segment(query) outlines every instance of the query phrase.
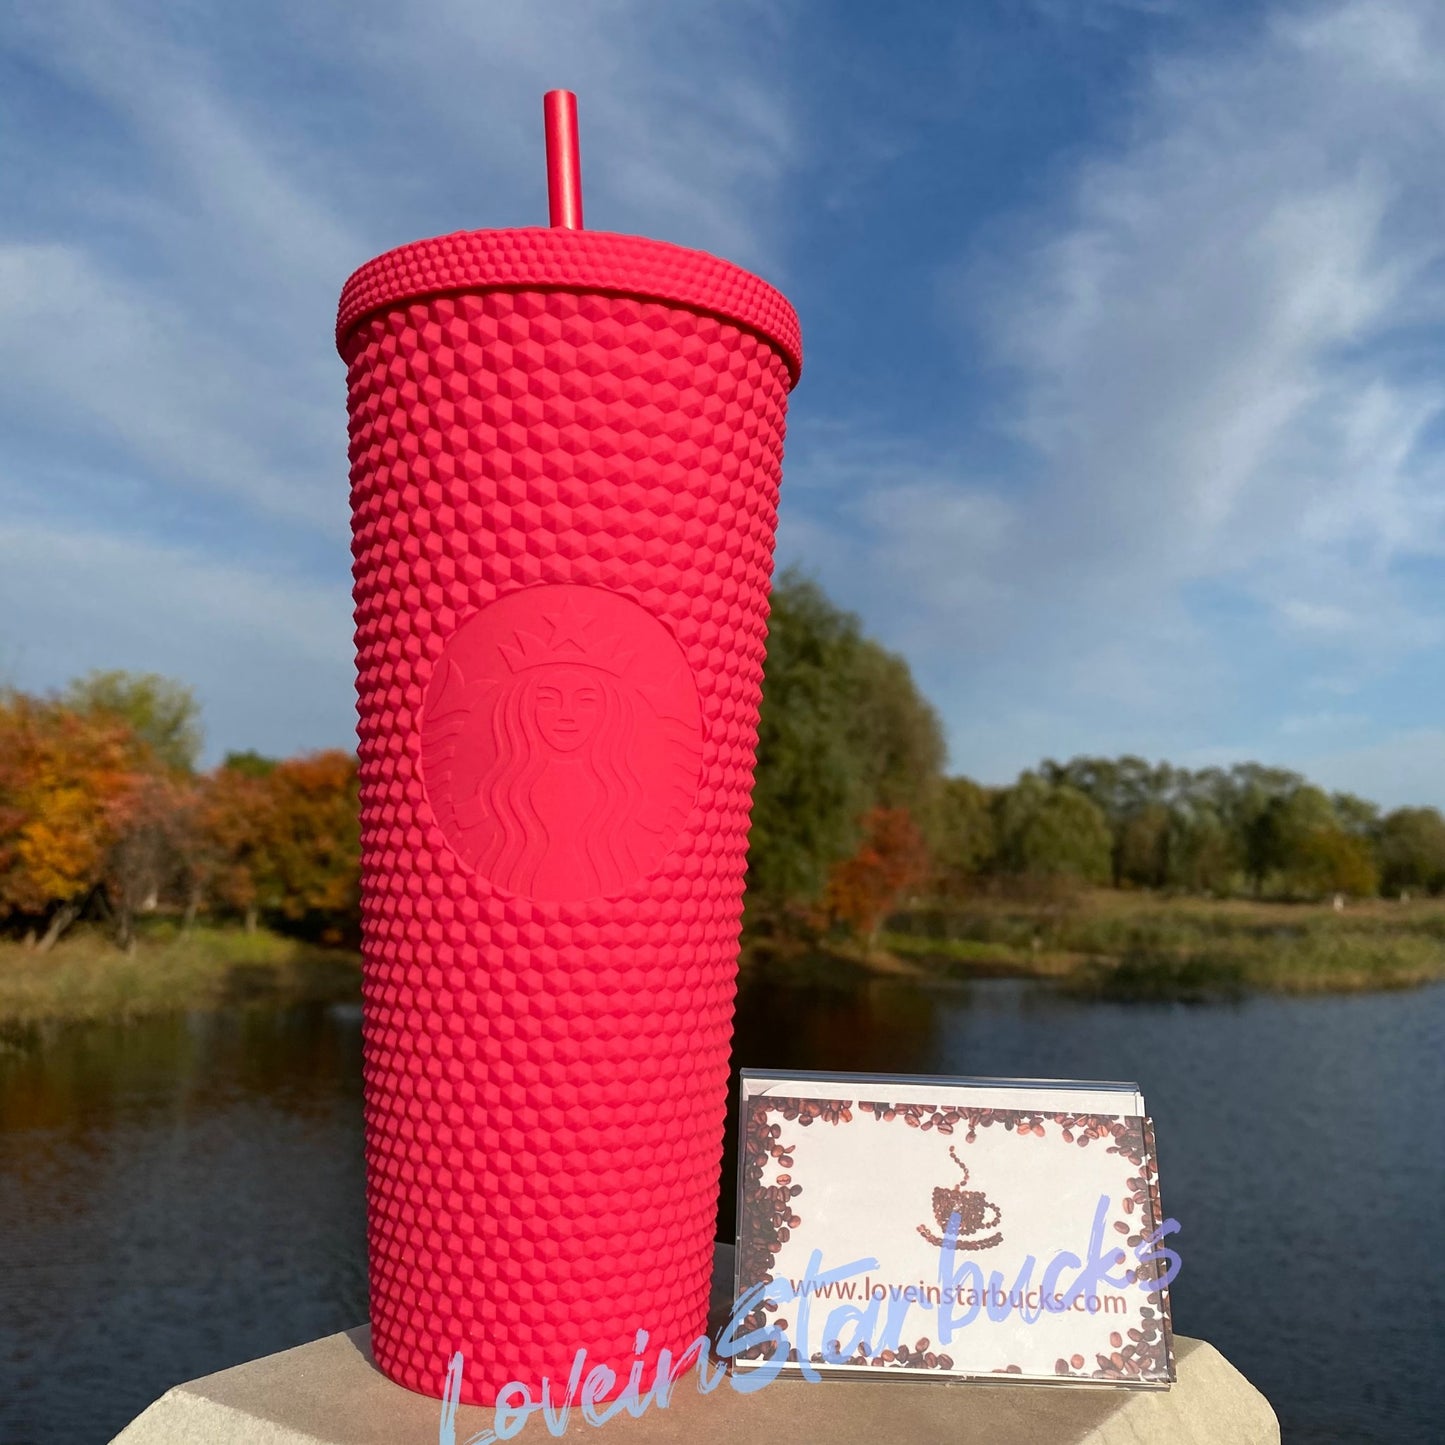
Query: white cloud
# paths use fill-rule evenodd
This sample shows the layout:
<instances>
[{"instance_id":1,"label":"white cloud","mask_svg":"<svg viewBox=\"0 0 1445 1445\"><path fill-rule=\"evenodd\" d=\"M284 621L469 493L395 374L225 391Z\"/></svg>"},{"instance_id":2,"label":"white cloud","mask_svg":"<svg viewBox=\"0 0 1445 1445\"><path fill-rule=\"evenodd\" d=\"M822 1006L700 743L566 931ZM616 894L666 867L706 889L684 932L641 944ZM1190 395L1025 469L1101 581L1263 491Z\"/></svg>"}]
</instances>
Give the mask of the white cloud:
<instances>
[{"instance_id":1,"label":"white cloud","mask_svg":"<svg viewBox=\"0 0 1445 1445\"><path fill-rule=\"evenodd\" d=\"M1376 52L1325 39L1360 25L1360 6L1347 3L1309 25L1277 20L1245 49L1158 62L1125 144L1082 168L1062 229L1044 229L991 308L987 327L1000 356L1024 378L1020 429L1053 482L1040 509L1051 548L1114 574L1120 566L1155 589L1199 577L1229 576L1279 610L1318 607L1342 573L1390 599L1389 564L1404 552L1445 552L1438 460L1419 444L1444 407L1438 388L1412 380L1396 365L1391 346L1405 328L1419 324L1432 268L1445 256L1445 235L1426 243L1415 221L1420 209L1445 210L1445 185L1418 147L1421 135L1445 144L1445 25L1421 36L1440 85L1432 89L1380 66ZM1424 25L1425 8L1394 0L1370 0L1370 20Z\"/></svg>"},{"instance_id":2,"label":"white cloud","mask_svg":"<svg viewBox=\"0 0 1445 1445\"><path fill-rule=\"evenodd\" d=\"M96 0L48 0L20 7L14 42L92 104L102 106L130 144L129 158L145 178L144 186L127 185L134 171L111 176L100 194L144 226L154 240L197 269L207 252L216 299L226 312L246 313L245 294L223 295L228 283L239 293L259 286L272 302L279 294L293 301L317 284L330 287L366 243L313 188L304 156L311 147L299 147L277 118L256 113L231 92L211 52L186 34L191 28L180 18L133 8L129 14Z\"/></svg>"},{"instance_id":3,"label":"white cloud","mask_svg":"<svg viewBox=\"0 0 1445 1445\"><path fill-rule=\"evenodd\" d=\"M1441 325L1445 309L1445 12L1427 0L1337 0L1206 30L1168 0L1094 0L1067 13L1100 27L1154 14L1159 43L1182 47L1148 63L1122 123L1078 162L1050 205L1000 225L951 291L970 347L1017 385L993 415L1028 459L1021 469L962 434L930 449L858 419L828 435L812 416L789 454L781 551L810 562L890 645L907 648L950 719L956 765L993 777L1075 747L1181 754L1228 733L1275 737L1277 719L1308 715L1310 687L1365 712L1369 685L1442 641L1443 589L1422 577L1445 552ZM9 127L0 155L24 173L0 227L0 389L11 446L3 590L22 575L26 673L43 686L118 656L199 678L236 718L268 728L265 645L308 668L321 655L266 609L272 591L332 662L327 707L351 729L344 581L296 582L283 558L326 547L344 566L345 442L341 368L329 341L336 296L348 270L385 245L460 226L544 221L539 92L560 84L580 92L589 225L657 234L732 256L788 284L789 190L808 156L787 77L810 59L795 5L478 4L455 0L399 12L327 4L171 7L48 0L18 6L4 40L65 97L66 129ZM194 537L245 524L249 548L274 535L277 576L141 535L172 532L179 516ZM138 510L87 516L65 551L64 511L109 474ZM310 706L287 700L274 715L301 737ZM1245 694L1306 668L1289 698ZM229 650L247 659L238 691L214 660Z\"/></svg>"},{"instance_id":4,"label":"white cloud","mask_svg":"<svg viewBox=\"0 0 1445 1445\"><path fill-rule=\"evenodd\" d=\"M1386 808L1426 805L1445 808L1445 728L1418 728L1400 731L1372 743L1306 756L1297 766L1310 777L1331 790L1353 792L1377 802Z\"/></svg>"},{"instance_id":5,"label":"white cloud","mask_svg":"<svg viewBox=\"0 0 1445 1445\"><path fill-rule=\"evenodd\" d=\"M191 495L213 494L229 507L338 536L345 523L346 467L342 369L330 339L338 293L349 271L380 250L435 228L546 223L540 96L544 88L569 81L582 91L584 168L593 223L657 233L757 262L777 252L777 192L799 149L787 103L753 52L777 37L788 11L661 10L645 5L480 6L457 3L394 15L345 7L256 7L238 33L226 7L121 9L91 0L49 0L19 7L5 43L74 98L76 114L103 117L106 146L13 127L0 155L28 174L0 228L0 383L16 433L37 432L35 452L85 449ZM271 67L299 70L321 87L314 97L276 80Z\"/></svg>"},{"instance_id":6,"label":"white cloud","mask_svg":"<svg viewBox=\"0 0 1445 1445\"><path fill-rule=\"evenodd\" d=\"M29 180L5 219L0 252L0 393L5 397L12 463L22 459L39 490L53 467L101 458L111 469L144 472L154 487L249 515L340 537L345 526L345 438L337 425L341 367L328 338L341 280L367 249L363 231L348 224L308 174L304 151L276 117L253 113L217 71L214 57L173 17L76 0L21 6L5 38L27 64L69 95L68 108L104 133L104 143L10 126L6 147L16 168L26 166Z\"/></svg>"},{"instance_id":7,"label":"white cloud","mask_svg":"<svg viewBox=\"0 0 1445 1445\"><path fill-rule=\"evenodd\" d=\"M1012 584L997 563L1018 548L1018 510L991 488L959 482L957 469L902 443L877 444L848 436L846 428L814 427L815 436L837 431L837 445L815 446L804 462L789 462L780 527L779 555L831 578L848 579L847 593L858 600L871 624L879 617L892 618L891 646L925 648L952 625L951 645L971 651L989 649L998 633L993 623L1014 601Z\"/></svg>"},{"instance_id":8,"label":"white cloud","mask_svg":"<svg viewBox=\"0 0 1445 1445\"><path fill-rule=\"evenodd\" d=\"M775 268L782 249L779 191L800 153L790 103L776 76L792 5L662 7L643 4L476 5L462 0L400 11L335 4L115 5L105 0L23 0L9 12L1 45L26 81L8 96L0 166L17 179L0 222L0 422L7 435L7 472L0 480L0 661L33 687L55 686L89 666L149 667L197 683L221 745L284 749L352 738L344 372L331 338L338 295L349 271L387 246L458 227L546 224L541 91L563 85L580 91L588 224L656 234ZM219 537L273 560L270 570L238 563ZM318 556L332 575L306 579Z\"/></svg>"},{"instance_id":9,"label":"white cloud","mask_svg":"<svg viewBox=\"0 0 1445 1445\"><path fill-rule=\"evenodd\" d=\"M800 158L800 140L779 67L796 6L754 3L672 6L608 3L479 6L468 0L446 2L373 20L353 41L374 74L376 89L394 91L433 114L456 153L480 176L491 172L506 186L503 198L463 191L462 224L544 224L545 196L540 126L541 94L549 88L576 90L581 118L585 209L589 226L661 236L773 272L779 271L781 188Z\"/></svg>"},{"instance_id":10,"label":"white cloud","mask_svg":"<svg viewBox=\"0 0 1445 1445\"><path fill-rule=\"evenodd\" d=\"M216 559L190 548L41 522L0 519L0 648L13 683L38 690L95 668L117 667L165 674L195 687L208 725L207 758L249 747L280 754L322 746L350 746L353 733L350 600L343 579L327 584Z\"/></svg>"},{"instance_id":11,"label":"white cloud","mask_svg":"<svg viewBox=\"0 0 1445 1445\"><path fill-rule=\"evenodd\" d=\"M1282 736L1314 736L1360 730L1360 725L1368 723L1368 717L1364 714L1324 710L1312 713L1285 716L1280 722L1279 731Z\"/></svg>"},{"instance_id":12,"label":"white cloud","mask_svg":"<svg viewBox=\"0 0 1445 1445\"><path fill-rule=\"evenodd\" d=\"M42 428L46 453L60 443L72 455L76 438L185 492L212 492L257 511L340 534L345 521L343 432L338 428L336 410L285 389L285 346L275 365L207 327L182 305L103 269L82 247L62 243L0 244L0 377L5 378L3 410L14 434ZM332 466L314 462L314 440L323 428L331 434Z\"/></svg>"},{"instance_id":13,"label":"white cloud","mask_svg":"<svg viewBox=\"0 0 1445 1445\"><path fill-rule=\"evenodd\" d=\"M919 669L952 716L956 763L982 745L974 713L992 707L998 731L1034 742L1041 711L1068 751L1092 738L1150 736L1177 753L1242 709L1289 708L1288 698L1247 695L1262 686L1301 686L1312 668L1341 692L1357 690L1445 640L1445 593L1417 575L1445 555L1445 375L1438 333L1445 315L1445 10L1427 0L1349 0L1327 6L1280 8L1254 25L1152 60L1113 140L1082 157L1057 205L1001 222L951 285L970 348L992 358L1010 389L994 415L1028 458L1009 481L941 467L915 518L886 468L856 482L838 523L856 539L839 590L857 596L856 571L888 572L870 591L893 599L884 634L931 640ZM999 652L1026 656L1034 678L957 650L977 618ZM803 496L813 531L828 529L822 509Z\"/></svg>"}]
</instances>

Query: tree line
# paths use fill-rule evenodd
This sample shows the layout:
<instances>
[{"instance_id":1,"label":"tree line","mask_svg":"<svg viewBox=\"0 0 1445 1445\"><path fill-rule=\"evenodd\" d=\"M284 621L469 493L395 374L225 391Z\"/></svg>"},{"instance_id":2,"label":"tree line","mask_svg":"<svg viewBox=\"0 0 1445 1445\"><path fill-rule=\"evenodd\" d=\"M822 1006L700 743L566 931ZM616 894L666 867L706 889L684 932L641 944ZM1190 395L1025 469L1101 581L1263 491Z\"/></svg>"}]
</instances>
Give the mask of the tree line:
<instances>
[{"instance_id":1,"label":"tree line","mask_svg":"<svg viewBox=\"0 0 1445 1445\"><path fill-rule=\"evenodd\" d=\"M251 930L264 921L331 943L355 942L359 926L359 845L356 758L340 749L280 760L239 752L208 773L196 770L202 742L197 702L189 689L159 676L96 671L55 696L35 697L12 690L0 695L0 925L47 950L82 915L109 921L122 948L133 946L137 915L163 908L178 914L187 928L201 915L235 919Z\"/></svg>"},{"instance_id":2,"label":"tree line","mask_svg":"<svg viewBox=\"0 0 1445 1445\"><path fill-rule=\"evenodd\" d=\"M753 927L844 928L871 937L904 895L925 896L945 904L979 890L1070 883L1203 894L1312 899L1338 894L1397 896L1445 891L1445 817L1434 807L1404 807L1387 812L1353 793L1328 793L1296 772L1251 762L1192 770L1133 757L1047 760L1001 788L944 773L944 740L937 715L917 688L905 662L866 637L857 618L835 607L812 581L790 572L775 589L761 726L748 888L748 915Z\"/></svg>"},{"instance_id":3,"label":"tree line","mask_svg":"<svg viewBox=\"0 0 1445 1445\"><path fill-rule=\"evenodd\" d=\"M1072 883L1205 894L1304 897L1445 892L1445 818L1433 807L1382 809L1349 793L1326 793L1295 772L1251 763L1192 770L1130 757L1045 761L1002 788L946 774L943 728L903 659L875 642L809 578L789 571L774 586L750 846L746 924L752 936L839 930L870 939L903 897L958 899L977 889ZM138 914L165 909L188 926L201 916L277 927L326 941L354 942L360 929L356 758L341 749L278 760L240 752L201 772L199 710L190 689L156 675L98 671L45 698L0 691L0 926L47 949L82 915L108 919L121 946L132 945Z\"/></svg>"}]
</instances>

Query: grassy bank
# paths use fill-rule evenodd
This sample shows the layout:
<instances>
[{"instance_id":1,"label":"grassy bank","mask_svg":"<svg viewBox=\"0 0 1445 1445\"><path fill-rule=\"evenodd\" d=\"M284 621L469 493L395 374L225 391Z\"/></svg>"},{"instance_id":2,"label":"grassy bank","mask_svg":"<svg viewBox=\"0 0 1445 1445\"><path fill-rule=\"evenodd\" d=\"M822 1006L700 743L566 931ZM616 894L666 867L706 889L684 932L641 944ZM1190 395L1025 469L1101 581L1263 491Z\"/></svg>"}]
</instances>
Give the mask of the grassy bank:
<instances>
[{"instance_id":1,"label":"grassy bank","mask_svg":"<svg viewBox=\"0 0 1445 1445\"><path fill-rule=\"evenodd\" d=\"M1232 997L1254 990L1302 993L1406 988L1445 979L1445 901L1352 903L1339 913L1326 905L1171 899L1099 890L1052 902L987 897L899 914L872 953L847 944L768 951L760 942L744 953L744 967L769 969L797 983L844 987L877 974L965 979L1018 975L1050 979L1072 992L1107 998L1211 999ZM78 928L46 955L14 942L0 942L0 1029L59 1022L116 1021L180 1009L218 1007L261 999L350 998L359 992L359 958L348 951L315 947L270 932L199 926L183 936L171 921L148 919L133 954L124 954L100 931Z\"/></svg>"},{"instance_id":2,"label":"grassy bank","mask_svg":"<svg viewBox=\"0 0 1445 1445\"><path fill-rule=\"evenodd\" d=\"M263 998L333 998L355 996L359 990L359 959L356 953L307 945L270 932L198 926L183 936L173 924L161 921L143 929L133 954L122 953L104 933L79 928L44 955L15 942L0 941L0 1025L13 1027L53 1022L115 1021L182 1009L216 1007Z\"/></svg>"},{"instance_id":3,"label":"grassy bank","mask_svg":"<svg viewBox=\"0 0 1445 1445\"><path fill-rule=\"evenodd\" d=\"M1352 902L1339 912L1330 906L1234 900L1166 899L1146 894L1099 891L1050 902L986 899L899 915L879 943L890 954L953 977L1012 975L1056 978L1073 991L1116 997L1213 997L1258 990L1302 993L1406 988L1445 979L1445 900Z\"/></svg>"}]
</instances>

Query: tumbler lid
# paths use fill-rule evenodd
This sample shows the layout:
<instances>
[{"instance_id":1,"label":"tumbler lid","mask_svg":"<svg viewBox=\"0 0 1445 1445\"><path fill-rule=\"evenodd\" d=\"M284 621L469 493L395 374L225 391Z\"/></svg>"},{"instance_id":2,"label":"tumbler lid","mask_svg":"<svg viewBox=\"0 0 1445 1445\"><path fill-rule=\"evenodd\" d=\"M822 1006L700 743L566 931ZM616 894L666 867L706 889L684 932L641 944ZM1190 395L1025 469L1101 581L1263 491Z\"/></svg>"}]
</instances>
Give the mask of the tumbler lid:
<instances>
[{"instance_id":1,"label":"tumbler lid","mask_svg":"<svg viewBox=\"0 0 1445 1445\"><path fill-rule=\"evenodd\" d=\"M550 227L461 232L404 245L372 260L352 274L342 291L335 339L344 359L348 335L363 317L385 307L438 294L500 289L519 290L556 289L607 293L678 304L711 313L758 333L784 356L794 386L801 370L801 336L795 310L775 288L740 267L705 253L641 237L584 230L576 97L570 91L554 90L543 96Z\"/></svg>"},{"instance_id":2,"label":"tumbler lid","mask_svg":"<svg viewBox=\"0 0 1445 1445\"><path fill-rule=\"evenodd\" d=\"M463 231L416 242L391 250L366 263L349 278L342 292L336 331L337 346L344 356L348 334L367 315L392 305L440 294L476 291L557 289L608 293L672 303L711 313L758 333L783 355L794 386L801 370L801 335L796 313L782 293L749 271L710 254L638 236L558 227Z\"/></svg>"}]
</instances>

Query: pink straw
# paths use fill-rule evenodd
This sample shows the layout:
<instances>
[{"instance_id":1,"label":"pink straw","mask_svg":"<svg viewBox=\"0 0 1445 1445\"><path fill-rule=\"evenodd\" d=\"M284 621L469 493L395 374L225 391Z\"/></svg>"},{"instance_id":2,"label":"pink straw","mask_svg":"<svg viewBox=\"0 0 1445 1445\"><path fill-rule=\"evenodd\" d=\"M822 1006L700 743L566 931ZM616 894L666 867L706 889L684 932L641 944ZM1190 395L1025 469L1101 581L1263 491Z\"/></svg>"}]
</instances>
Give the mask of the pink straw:
<instances>
[{"instance_id":1,"label":"pink straw","mask_svg":"<svg viewBox=\"0 0 1445 1445\"><path fill-rule=\"evenodd\" d=\"M550 226L572 229L583 229L579 139L576 95L568 90L553 90L544 94L544 109Z\"/></svg>"}]
</instances>

